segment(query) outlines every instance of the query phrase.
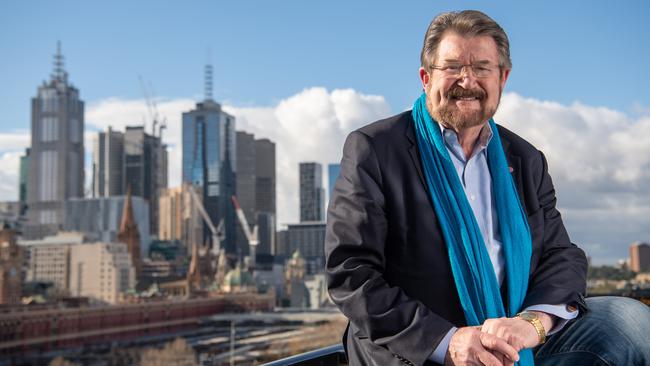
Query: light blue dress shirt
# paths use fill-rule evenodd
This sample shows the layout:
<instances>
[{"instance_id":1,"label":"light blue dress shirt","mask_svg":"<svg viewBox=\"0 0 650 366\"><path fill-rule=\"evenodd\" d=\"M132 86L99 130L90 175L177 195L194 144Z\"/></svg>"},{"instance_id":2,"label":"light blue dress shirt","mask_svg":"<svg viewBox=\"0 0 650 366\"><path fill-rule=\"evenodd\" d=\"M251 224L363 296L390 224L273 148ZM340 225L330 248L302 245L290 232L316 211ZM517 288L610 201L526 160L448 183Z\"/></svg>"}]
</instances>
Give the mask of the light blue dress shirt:
<instances>
[{"instance_id":1,"label":"light blue dress shirt","mask_svg":"<svg viewBox=\"0 0 650 366\"><path fill-rule=\"evenodd\" d=\"M456 132L440 126L444 142L457 172L477 222L499 283L501 285L505 275L504 271L505 261L503 254L497 213L492 192L492 183L487 160L487 147L493 135L490 125L486 123L479 134L478 140L470 157L466 157L460 144ZM548 336L562 329L567 322L578 316L578 311L568 311L566 304L552 305L543 304L529 307L523 310L533 311L542 311L554 315L559 318L554 327L548 334ZM429 358L433 361L442 364L451 338L457 329L455 326L446 335L436 348Z\"/></svg>"}]
</instances>

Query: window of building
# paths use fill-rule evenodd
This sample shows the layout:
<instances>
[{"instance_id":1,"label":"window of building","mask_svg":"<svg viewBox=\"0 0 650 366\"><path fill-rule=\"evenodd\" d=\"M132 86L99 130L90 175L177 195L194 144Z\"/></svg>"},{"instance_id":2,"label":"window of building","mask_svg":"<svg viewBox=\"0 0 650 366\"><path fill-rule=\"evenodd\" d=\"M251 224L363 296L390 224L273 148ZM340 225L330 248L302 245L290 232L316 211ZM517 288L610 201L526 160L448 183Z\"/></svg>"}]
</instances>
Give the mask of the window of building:
<instances>
[{"instance_id":1,"label":"window of building","mask_svg":"<svg viewBox=\"0 0 650 366\"><path fill-rule=\"evenodd\" d=\"M40 170L39 197L41 201L49 201L56 200L57 195L58 165L58 152L53 150L45 150L40 153Z\"/></svg>"},{"instance_id":2,"label":"window of building","mask_svg":"<svg viewBox=\"0 0 650 366\"><path fill-rule=\"evenodd\" d=\"M56 141L58 138L58 134L59 122L57 116L48 116L41 118L41 136L40 140L43 142Z\"/></svg>"}]
</instances>

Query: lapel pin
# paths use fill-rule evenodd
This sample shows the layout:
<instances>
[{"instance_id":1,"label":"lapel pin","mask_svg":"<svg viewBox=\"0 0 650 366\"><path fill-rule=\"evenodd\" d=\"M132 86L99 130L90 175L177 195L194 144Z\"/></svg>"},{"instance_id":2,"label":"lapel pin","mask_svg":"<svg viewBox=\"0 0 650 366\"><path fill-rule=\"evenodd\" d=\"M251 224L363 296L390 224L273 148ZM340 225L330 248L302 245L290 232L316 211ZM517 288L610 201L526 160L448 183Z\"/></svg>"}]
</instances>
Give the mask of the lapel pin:
<instances>
[{"instance_id":1,"label":"lapel pin","mask_svg":"<svg viewBox=\"0 0 650 366\"><path fill-rule=\"evenodd\" d=\"M507 167L509 168L509 172L512 173L513 173L514 170L513 167Z\"/></svg>"}]
</instances>

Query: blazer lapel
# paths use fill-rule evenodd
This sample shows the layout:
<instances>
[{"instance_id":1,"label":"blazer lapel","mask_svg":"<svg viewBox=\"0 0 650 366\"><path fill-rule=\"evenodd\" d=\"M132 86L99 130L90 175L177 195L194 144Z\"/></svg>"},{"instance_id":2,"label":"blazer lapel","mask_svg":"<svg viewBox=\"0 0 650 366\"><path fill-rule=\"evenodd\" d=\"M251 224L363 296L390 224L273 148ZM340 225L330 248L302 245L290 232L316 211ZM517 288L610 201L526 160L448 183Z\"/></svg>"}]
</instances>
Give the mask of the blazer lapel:
<instances>
[{"instance_id":1,"label":"blazer lapel","mask_svg":"<svg viewBox=\"0 0 650 366\"><path fill-rule=\"evenodd\" d=\"M406 126L405 131L405 135L410 144L408 151L415 168L418 173L419 178L424 187L427 192L429 191L425 180L422 171L421 162L419 157L419 153L417 145L417 141L415 136L414 125L412 117L409 115Z\"/></svg>"},{"instance_id":2,"label":"blazer lapel","mask_svg":"<svg viewBox=\"0 0 650 366\"><path fill-rule=\"evenodd\" d=\"M519 196L520 201L525 210L523 190L523 184L521 166L521 157L510 152L510 143L507 139L503 138L503 133L500 133L501 139L502 144L507 161Z\"/></svg>"}]
</instances>

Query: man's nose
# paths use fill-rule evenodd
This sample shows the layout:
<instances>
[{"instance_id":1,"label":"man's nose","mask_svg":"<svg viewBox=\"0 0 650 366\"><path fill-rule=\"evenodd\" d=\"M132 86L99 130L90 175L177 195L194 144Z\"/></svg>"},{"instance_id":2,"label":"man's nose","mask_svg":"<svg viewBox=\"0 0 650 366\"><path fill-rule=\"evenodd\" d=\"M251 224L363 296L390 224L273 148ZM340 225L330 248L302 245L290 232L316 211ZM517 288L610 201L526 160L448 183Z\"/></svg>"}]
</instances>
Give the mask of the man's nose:
<instances>
[{"instance_id":1,"label":"man's nose","mask_svg":"<svg viewBox=\"0 0 650 366\"><path fill-rule=\"evenodd\" d=\"M465 89L471 89L477 85L477 79L471 67L470 67L464 66L466 67L463 67L459 76L458 77L458 85L464 88Z\"/></svg>"}]
</instances>

